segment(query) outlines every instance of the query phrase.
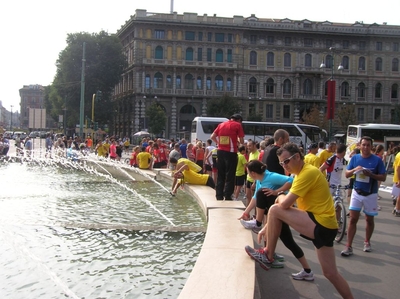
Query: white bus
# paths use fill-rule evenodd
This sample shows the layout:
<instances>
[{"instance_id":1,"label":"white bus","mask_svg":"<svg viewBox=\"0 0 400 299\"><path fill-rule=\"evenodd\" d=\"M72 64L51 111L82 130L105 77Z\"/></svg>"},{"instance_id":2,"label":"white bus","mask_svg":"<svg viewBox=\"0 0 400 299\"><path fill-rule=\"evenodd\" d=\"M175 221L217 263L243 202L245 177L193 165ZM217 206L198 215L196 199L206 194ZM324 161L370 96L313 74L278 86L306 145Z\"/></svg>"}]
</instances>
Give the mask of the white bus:
<instances>
[{"instance_id":1,"label":"white bus","mask_svg":"<svg viewBox=\"0 0 400 299\"><path fill-rule=\"evenodd\" d=\"M373 144L375 145L382 144L387 151L390 142L392 142L397 146L400 142L400 125L390 124L378 124L368 123L370 124L348 125L346 144L350 147L355 144L360 140L362 136L366 136L370 137L374 140Z\"/></svg>"},{"instance_id":2,"label":"white bus","mask_svg":"<svg viewBox=\"0 0 400 299\"><path fill-rule=\"evenodd\" d=\"M289 133L290 141L300 145L306 146L312 143L317 143L323 139L324 132L318 126L294 123L263 122L243 121L242 124L245 135L244 139L247 140L251 139L259 142L263 140L267 137L273 137L274 133L277 129L284 129ZM207 117L197 117L192 121L191 142L195 143L196 140L200 140L204 142L208 139L217 126L221 123L228 120L227 118Z\"/></svg>"}]
</instances>

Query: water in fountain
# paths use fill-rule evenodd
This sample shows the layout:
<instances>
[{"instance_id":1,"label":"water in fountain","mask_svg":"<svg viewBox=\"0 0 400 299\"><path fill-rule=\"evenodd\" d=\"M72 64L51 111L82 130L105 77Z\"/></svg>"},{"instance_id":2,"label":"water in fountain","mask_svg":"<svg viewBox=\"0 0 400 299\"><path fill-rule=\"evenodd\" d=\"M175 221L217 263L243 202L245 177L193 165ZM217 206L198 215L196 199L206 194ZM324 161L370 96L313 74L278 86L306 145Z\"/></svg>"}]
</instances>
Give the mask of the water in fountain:
<instances>
[{"instance_id":1,"label":"water in fountain","mask_svg":"<svg viewBox=\"0 0 400 299\"><path fill-rule=\"evenodd\" d=\"M100 173L89 161L78 163L60 159L31 158L19 163L0 163L0 178L3 187L0 196L0 280L0 290L3 298L58 298L62 297L81 298L176 298L183 286L199 253L204 236L205 219L195 201L183 193L172 200L161 187L148 180L139 180L125 168L119 179L105 173ZM120 167L108 161L99 161L107 166Z\"/></svg>"}]
</instances>

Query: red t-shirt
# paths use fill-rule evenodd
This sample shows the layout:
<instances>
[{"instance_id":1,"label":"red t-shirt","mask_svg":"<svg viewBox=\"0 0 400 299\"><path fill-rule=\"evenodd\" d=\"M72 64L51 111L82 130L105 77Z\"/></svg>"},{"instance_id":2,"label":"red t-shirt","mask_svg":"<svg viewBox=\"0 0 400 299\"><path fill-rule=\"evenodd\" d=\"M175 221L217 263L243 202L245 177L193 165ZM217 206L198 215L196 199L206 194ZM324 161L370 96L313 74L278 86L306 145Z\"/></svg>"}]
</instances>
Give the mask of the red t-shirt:
<instances>
[{"instance_id":1,"label":"red t-shirt","mask_svg":"<svg viewBox=\"0 0 400 299\"><path fill-rule=\"evenodd\" d=\"M217 136L218 146L218 150L221 150L231 152L237 152L237 141L238 137L244 137L244 132L241 123L231 120L222 123L218 125L214 132Z\"/></svg>"}]
</instances>

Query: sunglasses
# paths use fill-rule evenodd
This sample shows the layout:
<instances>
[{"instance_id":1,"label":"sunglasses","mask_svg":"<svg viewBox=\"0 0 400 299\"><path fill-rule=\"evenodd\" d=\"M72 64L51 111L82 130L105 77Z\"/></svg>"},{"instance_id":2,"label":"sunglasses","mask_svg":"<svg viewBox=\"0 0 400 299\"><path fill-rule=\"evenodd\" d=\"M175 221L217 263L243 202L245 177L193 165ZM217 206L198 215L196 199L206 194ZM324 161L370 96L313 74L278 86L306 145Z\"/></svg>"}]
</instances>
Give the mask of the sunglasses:
<instances>
[{"instance_id":1,"label":"sunglasses","mask_svg":"<svg viewBox=\"0 0 400 299\"><path fill-rule=\"evenodd\" d=\"M286 165L290 162L290 160L298 153L296 153L294 154L288 158L284 160L279 162L279 163L281 166Z\"/></svg>"}]
</instances>

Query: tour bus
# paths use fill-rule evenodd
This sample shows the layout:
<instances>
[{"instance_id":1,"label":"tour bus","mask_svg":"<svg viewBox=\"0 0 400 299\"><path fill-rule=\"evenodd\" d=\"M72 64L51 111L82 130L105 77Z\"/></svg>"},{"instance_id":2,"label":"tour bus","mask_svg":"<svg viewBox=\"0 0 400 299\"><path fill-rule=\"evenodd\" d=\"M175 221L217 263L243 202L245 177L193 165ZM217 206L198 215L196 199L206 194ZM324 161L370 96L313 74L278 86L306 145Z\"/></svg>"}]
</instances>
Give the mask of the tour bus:
<instances>
[{"instance_id":1,"label":"tour bus","mask_svg":"<svg viewBox=\"0 0 400 299\"><path fill-rule=\"evenodd\" d=\"M387 151L390 143L396 145L400 144L400 125L390 124L384 124L366 123L368 124L350 125L348 126L347 135L346 141L349 148L356 144L360 140L362 136L367 136L373 138L373 145L375 146L381 143Z\"/></svg>"},{"instance_id":2,"label":"tour bus","mask_svg":"<svg viewBox=\"0 0 400 299\"><path fill-rule=\"evenodd\" d=\"M277 129L284 129L289 133L290 141L300 145L301 143L306 149L306 146L312 143L316 143L323 139L324 132L318 126L294 123L263 122L243 121L242 124L245 135L244 139L247 140L251 139L259 142L263 140L267 137L273 137L274 133ZM197 117L192 121L191 142L195 143L196 140L200 140L204 142L208 139L217 126L221 123L228 120L227 118L205 117Z\"/></svg>"}]
</instances>

